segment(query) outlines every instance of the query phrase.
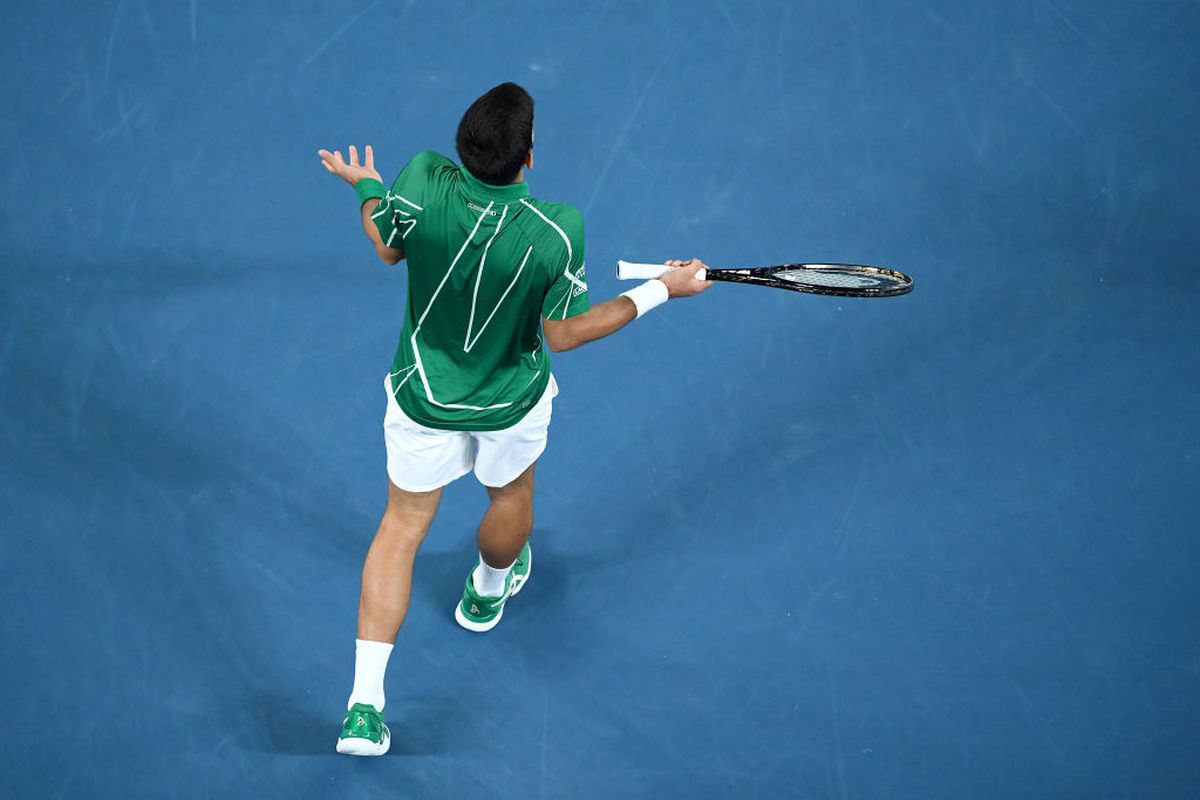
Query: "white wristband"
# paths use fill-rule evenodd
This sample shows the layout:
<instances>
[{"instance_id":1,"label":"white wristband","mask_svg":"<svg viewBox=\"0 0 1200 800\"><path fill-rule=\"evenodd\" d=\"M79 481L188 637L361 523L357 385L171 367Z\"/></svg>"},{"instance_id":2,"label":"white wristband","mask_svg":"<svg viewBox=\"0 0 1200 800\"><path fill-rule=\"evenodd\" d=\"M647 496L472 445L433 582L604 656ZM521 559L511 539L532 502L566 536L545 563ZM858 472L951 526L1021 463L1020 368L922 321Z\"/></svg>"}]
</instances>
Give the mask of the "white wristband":
<instances>
[{"instance_id":1,"label":"white wristband","mask_svg":"<svg viewBox=\"0 0 1200 800\"><path fill-rule=\"evenodd\" d=\"M665 283L657 279L652 279L625 292L621 296L627 297L635 304L638 318L654 308L666 302L669 298L669 292Z\"/></svg>"}]
</instances>

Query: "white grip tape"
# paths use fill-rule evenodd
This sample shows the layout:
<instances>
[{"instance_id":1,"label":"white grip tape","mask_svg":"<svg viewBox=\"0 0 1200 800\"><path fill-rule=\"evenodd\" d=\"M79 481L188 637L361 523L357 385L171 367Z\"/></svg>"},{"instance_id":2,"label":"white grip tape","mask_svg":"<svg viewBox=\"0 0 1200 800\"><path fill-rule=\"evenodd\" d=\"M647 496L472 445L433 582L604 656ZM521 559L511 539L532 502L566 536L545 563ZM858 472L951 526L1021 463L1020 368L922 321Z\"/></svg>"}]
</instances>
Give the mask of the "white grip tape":
<instances>
[{"instance_id":1,"label":"white grip tape","mask_svg":"<svg viewBox=\"0 0 1200 800\"><path fill-rule=\"evenodd\" d=\"M617 277L621 280L647 280L657 278L670 271L671 267L661 264L652 264L628 262L623 260L617 260Z\"/></svg>"},{"instance_id":2,"label":"white grip tape","mask_svg":"<svg viewBox=\"0 0 1200 800\"><path fill-rule=\"evenodd\" d=\"M617 266L617 279L622 280L648 280L660 277L674 268L661 264L653 264L630 262L618 259ZM695 276L697 280L706 280L706 270L699 269Z\"/></svg>"}]
</instances>

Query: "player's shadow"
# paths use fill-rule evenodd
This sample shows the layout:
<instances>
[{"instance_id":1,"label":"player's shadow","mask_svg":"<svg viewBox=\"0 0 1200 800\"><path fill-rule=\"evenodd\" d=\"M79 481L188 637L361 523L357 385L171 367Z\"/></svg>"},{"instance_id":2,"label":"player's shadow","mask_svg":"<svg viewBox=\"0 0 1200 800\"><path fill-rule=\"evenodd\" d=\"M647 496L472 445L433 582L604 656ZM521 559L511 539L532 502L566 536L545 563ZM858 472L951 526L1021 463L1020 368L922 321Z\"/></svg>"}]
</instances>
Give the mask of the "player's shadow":
<instances>
[{"instance_id":1,"label":"player's shadow","mask_svg":"<svg viewBox=\"0 0 1200 800\"><path fill-rule=\"evenodd\" d=\"M328 709L323 709L324 713L319 713L300 703L293 697L268 694L257 699L255 707L262 710L261 729L267 732L266 738L249 738L245 741L252 747L257 744L260 751L305 755L315 755L333 752L337 734L338 721L331 716Z\"/></svg>"},{"instance_id":2,"label":"player's shadow","mask_svg":"<svg viewBox=\"0 0 1200 800\"><path fill-rule=\"evenodd\" d=\"M246 742L259 744L258 751L299 755L334 755L340 720L330 715L330 709L321 709L319 713L290 697L268 694L259 698L258 708L264 709L260 728L268 733L266 738L247 738ZM445 698L425 696L407 697L389 695L388 710L396 709L387 722L391 735L390 756L429 755L446 752L448 748L447 734L456 728L455 718L461 714L461 707Z\"/></svg>"}]
</instances>

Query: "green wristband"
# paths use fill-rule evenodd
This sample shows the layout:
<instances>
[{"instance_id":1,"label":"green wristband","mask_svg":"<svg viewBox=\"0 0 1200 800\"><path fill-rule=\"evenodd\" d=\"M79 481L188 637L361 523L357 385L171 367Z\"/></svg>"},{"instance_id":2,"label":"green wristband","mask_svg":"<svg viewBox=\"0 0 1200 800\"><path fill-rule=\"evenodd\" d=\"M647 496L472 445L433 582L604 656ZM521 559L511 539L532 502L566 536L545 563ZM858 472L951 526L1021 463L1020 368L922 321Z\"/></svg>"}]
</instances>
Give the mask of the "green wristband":
<instances>
[{"instance_id":1,"label":"green wristband","mask_svg":"<svg viewBox=\"0 0 1200 800\"><path fill-rule=\"evenodd\" d=\"M354 188L360 200L360 206L371 199L383 199L386 195L386 188L380 181L373 178L364 178L359 180L354 184Z\"/></svg>"}]
</instances>

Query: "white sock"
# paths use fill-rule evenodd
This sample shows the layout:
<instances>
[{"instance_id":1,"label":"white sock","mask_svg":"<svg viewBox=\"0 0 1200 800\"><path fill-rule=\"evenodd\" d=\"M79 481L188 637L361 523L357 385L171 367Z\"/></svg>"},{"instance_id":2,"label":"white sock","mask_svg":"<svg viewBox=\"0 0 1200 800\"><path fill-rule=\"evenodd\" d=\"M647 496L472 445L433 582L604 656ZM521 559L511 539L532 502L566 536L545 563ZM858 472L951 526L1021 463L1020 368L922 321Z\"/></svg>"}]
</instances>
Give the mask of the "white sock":
<instances>
[{"instance_id":1,"label":"white sock","mask_svg":"<svg viewBox=\"0 0 1200 800\"><path fill-rule=\"evenodd\" d=\"M347 710L356 703L363 703L373 705L377 711L382 712L385 704L384 677L389 657L393 649L393 644L366 640L356 639L355 675L353 689L347 704Z\"/></svg>"},{"instance_id":2,"label":"white sock","mask_svg":"<svg viewBox=\"0 0 1200 800\"><path fill-rule=\"evenodd\" d=\"M506 576L512 567L511 563L508 568L496 569L486 564L481 558L473 573L473 582L476 593L485 597L498 597L504 594Z\"/></svg>"}]
</instances>

